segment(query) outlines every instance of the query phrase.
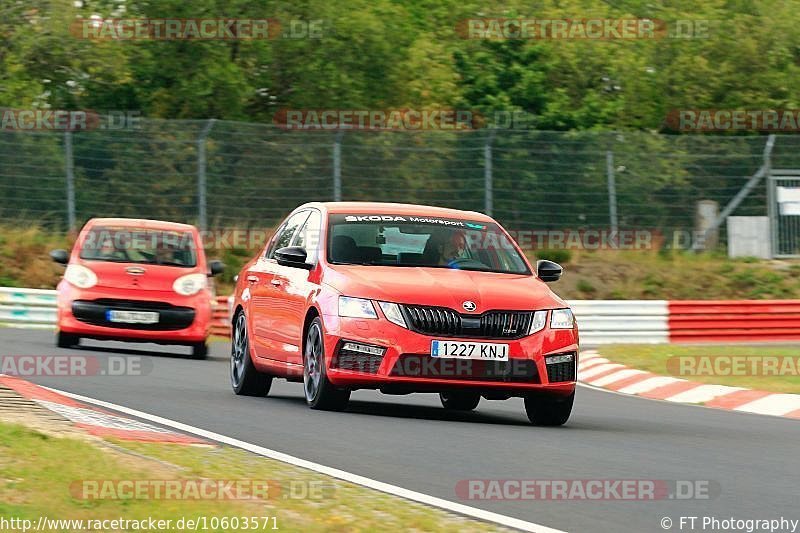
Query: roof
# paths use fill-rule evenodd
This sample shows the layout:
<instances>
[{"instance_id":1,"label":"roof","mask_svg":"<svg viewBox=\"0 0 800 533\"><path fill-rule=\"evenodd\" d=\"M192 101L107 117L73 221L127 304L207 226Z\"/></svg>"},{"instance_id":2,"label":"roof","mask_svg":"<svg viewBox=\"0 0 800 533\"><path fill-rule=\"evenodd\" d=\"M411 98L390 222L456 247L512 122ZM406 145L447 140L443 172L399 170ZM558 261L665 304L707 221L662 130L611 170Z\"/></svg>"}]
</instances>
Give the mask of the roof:
<instances>
[{"instance_id":1,"label":"roof","mask_svg":"<svg viewBox=\"0 0 800 533\"><path fill-rule=\"evenodd\" d=\"M429 216L433 216L460 219L467 219L480 221L493 222L492 218L482 213L441 207L411 204L375 202L324 202L304 204L308 206L321 207L333 214L383 214Z\"/></svg>"},{"instance_id":2,"label":"roof","mask_svg":"<svg viewBox=\"0 0 800 533\"><path fill-rule=\"evenodd\" d=\"M196 227L192 225L174 222L146 219L124 218L93 218L87 222L87 225L100 226L117 226L138 228L183 231L195 231Z\"/></svg>"}]
</instances>

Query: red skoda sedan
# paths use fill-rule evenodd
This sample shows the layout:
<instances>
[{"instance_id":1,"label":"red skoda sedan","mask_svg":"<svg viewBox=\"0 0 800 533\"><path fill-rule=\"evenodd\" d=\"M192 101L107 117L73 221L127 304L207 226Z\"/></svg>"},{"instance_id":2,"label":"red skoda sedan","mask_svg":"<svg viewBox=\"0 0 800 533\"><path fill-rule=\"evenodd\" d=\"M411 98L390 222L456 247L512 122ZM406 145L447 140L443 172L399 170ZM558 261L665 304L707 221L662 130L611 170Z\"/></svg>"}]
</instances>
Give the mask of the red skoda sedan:
<instances>
[{"instance_id":1,"label":"red skoda sedan","mask_svg":"<svg viewBox=\"0 0 800 533\"><path fill-rule=\"evenodd\" d=\"M522 396L529 420L536 425L563 425L569 417L575 396L579 332L569 306L543 283L560 279L562 267L549 261L539 261L535 271L507 232L494 219L479 213L413 205L374 203L309 203L298 208L288 216L262 251L241 269L235 293L230 377L235 393L243 395L266 395L275 376L303 383L308 406L315 409L344 410L353 389L377 389L387 394L438 393L445 409L474 410L482 398L493 401Z\"/></svg>"},{"instance_id":2,"label":"red skoda sedan","mask_svg":"<svg viewBox=\"0 0 800 533\"><path fill-rule=\"evenodd\" d=\"M218 261L207 262L198 229L191 225L157 221L118 218L114 219L91 219L82 229L72 251L56 250L50 253L54 261L67 266L57 294L57 346L68 347L78 344L81 338L89 338L192 346L194 358L206 358L210 326L213 294L207 276L219 274L224 266Z\"/></svg>"}]
</instances>

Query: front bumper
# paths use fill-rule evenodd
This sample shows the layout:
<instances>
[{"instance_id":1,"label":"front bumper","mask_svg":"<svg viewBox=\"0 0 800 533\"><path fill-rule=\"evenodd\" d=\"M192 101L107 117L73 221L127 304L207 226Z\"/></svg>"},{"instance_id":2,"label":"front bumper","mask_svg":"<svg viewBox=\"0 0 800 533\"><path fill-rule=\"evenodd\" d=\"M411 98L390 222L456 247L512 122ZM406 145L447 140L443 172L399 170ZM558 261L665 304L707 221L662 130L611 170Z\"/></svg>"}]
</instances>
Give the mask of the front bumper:
<instances>
[{"instance_id":1,"label":"front bumper","mask_svg":"<svg viewBox=\"0 0 800 533\"><path fill-rule=\"evenodd\" d=\"M574 392L578 353L578 340L577 329L563 330L546 329L535 334L514 340L499 339L489 340L469 338L451 339L473 342L493 342L509 344L509 361L505 362L434 358L430 356L431 342L438 337L413 332L382 319L377 320L345 318L334 315L324 315L323 320L325 331L325 348L328 378L337 386L353 388L370 388L399 393L412 392L438 392L462 389L512 396L538 391L567 395ZM362 356L349 352L342 352L342 345L348 341L387 348L382 356ZM547 365L545 357L559 354L574 354L571 362Z\"/></svg>"},{"instance_id":2,"label":"front bumper","mask_svg":"<svg viewBox=\"0 0 800 533\"><path fill-rule=\"evenodd\" d=\"M190 344L206 340L209 334L212 309L211 294L206 290L192 296L184 297L168 291L146 291L130 289L110 289L106 288L78 289L63 281L59 286L58 297L57 324L60 331L84 337L101 339L178 344ZM125 324L108 322L106 312L110 310L153 311L160 313L156 324Z\"/></svg>"}]
</instances>

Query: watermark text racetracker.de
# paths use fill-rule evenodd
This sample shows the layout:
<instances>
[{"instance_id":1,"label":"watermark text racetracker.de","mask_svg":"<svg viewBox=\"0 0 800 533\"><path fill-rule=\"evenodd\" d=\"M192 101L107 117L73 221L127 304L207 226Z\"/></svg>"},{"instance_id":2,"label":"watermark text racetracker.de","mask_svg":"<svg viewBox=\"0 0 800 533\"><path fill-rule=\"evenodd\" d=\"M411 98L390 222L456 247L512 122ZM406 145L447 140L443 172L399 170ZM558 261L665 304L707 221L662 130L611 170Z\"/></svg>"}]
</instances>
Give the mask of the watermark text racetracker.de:
<instances>
[{"instance_id":1,"label":"watermark text racetracker.de","mask_svg":"<svg viewBox=\"0 0 800 533\"><path fill-rule=\"evenodd\" d=\"M682 356L668 357L666 364L666 368L669 374L677 376L800 376L800 356L750 355Z\"/></svg>"},{"instance_id":2,"label":"watermark text racetracker.de","mask_svg":"<svg viewBox=\"0 0 800 533\"><path fill-rule=\"evenodd\" d=\"M681 516L673 518L666 516L660 520L661 528L665 530L684 531L731 532L758 533L762 532L777 533L795 533L800 525L800 520L781 516L780 518L760 518L754 519L734 517L700 516Z\"/></svg>"},{"instance_id":3,"label":"watermark text racetracker.de","mask_svg":"<svg viewBox=\"0 0 800 533\"><path fill-rule=\"evenodd\" d=\"M248 41L282 39L321 39L325 33L323 19L307 20L295 19L282 21L276 18L192 18L188 19L172 18L106 19L98 16L85 19L78 19L71 24L70 31L75 38L97 41L173 41L178 40L197 41L220 40L243 40Z\"/></svg>"},{"instance_id":4,"label":"watermark text racetracker.de","mask_svg":"<svg viewBox=\"0 0 800 533\"><path fill-rule=\"evenodd\" d=\"M703 249L705 239L704 233L685 230L675 230L668 236L657 230L638 228L615 229L598 227L587 229L509 229L508 233L522 250L618 250L639 251L658 250L664 247L672 249ZM83 251L100 250L112 246L117 250L148 250L161 245L182 249L193 249L197 247L193 234L186 232L157 232L141 230L116 229L112 231L105 229L88 233L82 244ZM263 247L274 234L274 230L229 228L199 231L199 245L206 250L226 250L241 249L254 250ZM502 234L495 232L468 232L466 237L472 250L508 248L514 247L511 241ZM308 235L310 245L314 246L320 239L319 232L310 231Z\"/></svg>"},{"instance_id":5,"label":"watermark text racetracker.de","mask_svg":"<svg viewBox=\"0 0 800 533\"><path fill-rule=\"evenodd\" d=\"M87 500L222 500L228 501L241 500L321 500L335 498L335 485L322 480L290 480L286 481L255 479L204 479L101 479L73 481L70 485L70 494L74 499Z\"/></svg>"},{"instance_id":6,"label":"watermark text racetracker.de","mask_svg":"<svg viewBox=\"0 0 800 533\"><path fill-rule=\"evenodd\" d=\"M464 500L535 500L558 501L648 501L671 500L711 500L717 498L721 492L720 483L710 480L615 479L466 479L456 482L455 491L458 498Z\"/></svg>"},{"instance_id":7,"label":"watermark text racetracker.de","mask_svg":"<svg viewBox=\"0 0 800 533\"><path fill-rule=\"evenodd\" d=\"M151 357L110 355L102 356L71 354L63 355L0 355L0 374L18 377L59 377L120 376L144 376L150 374L153 369L153 362Z\"/></svg>"},{"instance_id":8,"label":"watermark text racetracker.de","mask_svg":"<svg viewBox=\"0 0 800 533\"><path fill-rule=\"evenodd\" d=\"M462 20L456 24L456 32L462 39L507 40L632 40L679 39L704 39L709 37L713 21L705 19L684 19L673 21L645 18L633 19L595 18L551 19L527 17L529 18L474 18Z\"/></svg>"},{"instance_id":9,"label":"watermark text racetracker.de","mask_svg":"<svg viewBox=\"0 0 800 533\"><path fill-rule=\"evenodd\" d=\"M124 110L107 110L102 112L91 110L67 110L34 108L26 109L20 109L0 108L0 131L37 132L53 131L58 132L76 132L96 130L121 131L138 130L142 129L142 118L140 111Z\"/></svg>"}]
</instances>

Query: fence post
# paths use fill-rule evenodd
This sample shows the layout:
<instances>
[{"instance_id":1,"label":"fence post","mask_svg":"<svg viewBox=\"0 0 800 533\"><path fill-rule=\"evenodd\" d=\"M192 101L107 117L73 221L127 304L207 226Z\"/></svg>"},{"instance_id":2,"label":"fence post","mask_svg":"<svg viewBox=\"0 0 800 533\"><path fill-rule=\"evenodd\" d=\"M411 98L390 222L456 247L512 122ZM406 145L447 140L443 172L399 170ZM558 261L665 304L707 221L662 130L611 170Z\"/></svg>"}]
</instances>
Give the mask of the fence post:
<instances>
[{"instance_id":1,"label":"fence post","mask_svg":"<svg viewBox=\"0 0 800 533\"><path fill-rule=\"evenodd\" d=\"M769 255L772 260L779 253L778 224L778 210L776 194L776 183L772 178L772 152L776 138L774 134L770 134L767 141L767 147L765 147L763 154L763 159L764 177L767 189L767 197L768 207L767 211L769 222L769 246L770 250Z\"/></svg>"},{"instance_id":2,"label":"fence post","mask_svg":"<svg viewBox=\"0 0 800 533\"><path fill-rule=\"evenodd\" d=\"M616 185L614 165L614 158L613 151L609 150L606 153L606 165L609 208L610 222L612 232L616 232L618 229L618 217L617 204Z\"/></svg>"},{"instance_id":3,"label":"fence post","mask_svg":"<svg viewBox=\"0 0 800 533\"><path fill-rule=\"evenodd\" d=\"M336 134L333 149L333 193L334 201L342 201L341 178L341 141L344 131L340 129Z\"/></svg>"},{"instance_id":4,"label":"fence post","mask_svg":"<svg viewBox=\"0 0 800 533\"><path fill-rule=\"evenodd\" d=\"M198 193L198 226L201 231L207 230L207 189L206 168L207 164L206 153L206 140L214 124L216 119L209 119L202 131L197 141L198 163L197 185Z\"/></svg>"},{"instance_id":5,"label":"fence post","mask_svg":"<svg viewBox=\"0 0 800 533\"><path fill-rule=\"evenodd\" d=\"M484 147L484 176L485 202L484 211L488 216L493 216L493 191L492 144L497 129L491 129L489 134L486 139Z\"/></svg>"},{"instance_id":6,"label":"fence post","mask_svg":"<svg viewBox=\"0 0 800 533\"><path fill-rule=\"evenodd\" d=\"M75 229L76 221L76 208L74 178L74 159L73 154L72 133L66 130L64 139L65 153L66 191L67 201L67 222L68 230L71 231Z\"/></svg>"}]
</instances>

